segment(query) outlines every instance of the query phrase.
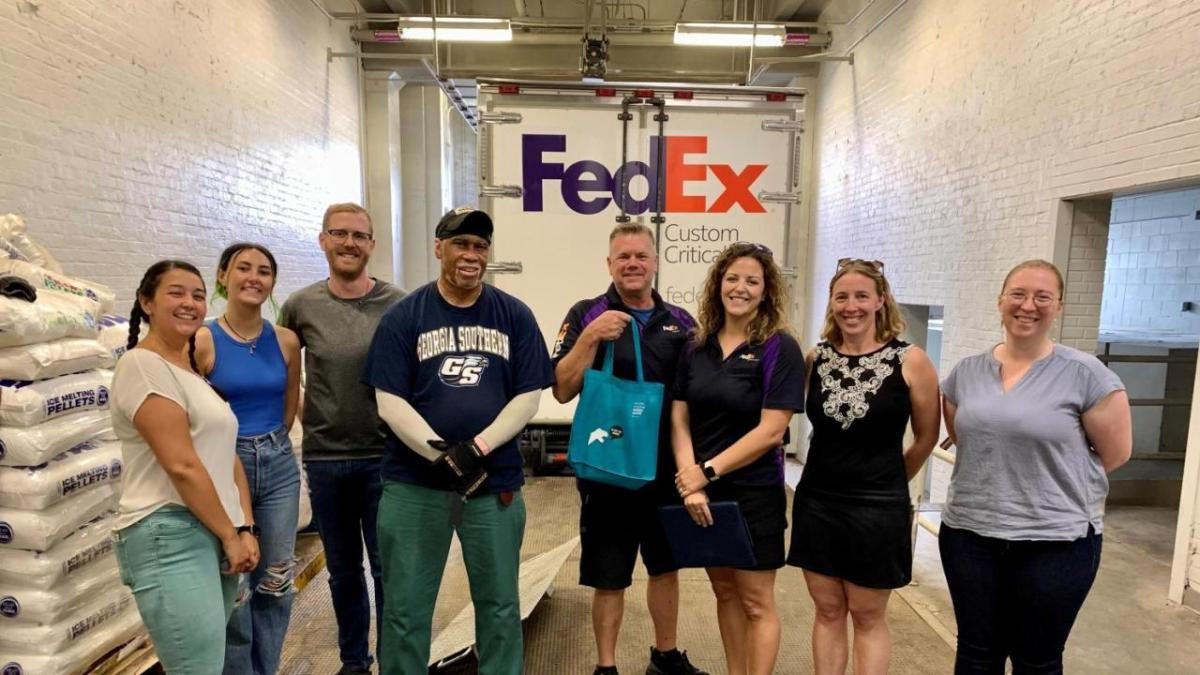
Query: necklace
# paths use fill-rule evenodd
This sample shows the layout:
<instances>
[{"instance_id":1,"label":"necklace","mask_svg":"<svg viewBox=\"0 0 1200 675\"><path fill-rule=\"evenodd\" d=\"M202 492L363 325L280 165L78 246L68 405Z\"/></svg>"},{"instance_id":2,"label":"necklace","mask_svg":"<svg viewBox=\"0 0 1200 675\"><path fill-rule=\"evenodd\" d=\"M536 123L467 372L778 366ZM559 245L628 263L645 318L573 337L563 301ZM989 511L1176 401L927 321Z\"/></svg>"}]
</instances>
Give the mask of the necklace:
<instances>
[{"instance_id":1,"label":"necklace","mask_svg":"<svg viewBox=\"0 0 1200 675\"><path fill-rule=\"evenodd\" d=\"M225 315L221 315L226 327L238 338L249 346L249 352L252 357L255 353L258 339L262 336L261 323L259 333L252 338L248 338L242 335L234 328Z\"/></svg>"}]
</instances>

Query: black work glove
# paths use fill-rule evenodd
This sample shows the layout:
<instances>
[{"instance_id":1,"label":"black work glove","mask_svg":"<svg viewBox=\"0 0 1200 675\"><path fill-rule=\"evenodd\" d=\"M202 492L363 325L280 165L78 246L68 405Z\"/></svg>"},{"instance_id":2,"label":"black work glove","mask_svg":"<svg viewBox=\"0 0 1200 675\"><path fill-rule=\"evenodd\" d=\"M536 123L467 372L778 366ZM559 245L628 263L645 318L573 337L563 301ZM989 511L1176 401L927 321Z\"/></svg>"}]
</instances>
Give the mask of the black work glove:
<instances>
[{"instance_id":1,"label":"black work glove","mask_svg":"<svg viewBox=\"0 0 1200 675\"><path fill-rule=\"evenodd\" d=\"M434 462L435 469L448 478L454 490L464 497L470 497L484 484L488 476L483 466L483 454L472 441L459 441L449 442L441 440L429 440L429 444L434 448L445 453Z\"/></svg>"}]
</instances>

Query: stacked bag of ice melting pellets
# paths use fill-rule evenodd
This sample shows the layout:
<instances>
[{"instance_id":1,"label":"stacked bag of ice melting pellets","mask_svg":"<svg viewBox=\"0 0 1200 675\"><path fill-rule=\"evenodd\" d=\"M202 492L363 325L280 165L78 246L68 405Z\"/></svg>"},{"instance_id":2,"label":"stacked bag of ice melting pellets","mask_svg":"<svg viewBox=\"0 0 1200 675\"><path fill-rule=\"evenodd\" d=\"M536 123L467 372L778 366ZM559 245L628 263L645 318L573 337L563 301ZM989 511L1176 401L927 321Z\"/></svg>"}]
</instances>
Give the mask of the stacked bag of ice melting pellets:
<instances>
[{"instance_id":1,"label":"stacked bag of ice melting pellets","mask_svg":"<svg viewBox=\"0 0 1200 675\"><path fill-rule=\"evenodd\" d=\"M90 663L143 631L132 597L119 578L111 529L120 487L122 465L120 446L112 435L108 406L115 350L100 343L100 316L113 311L114 295L105 287L66 276L50 255L27 238L23 222L12 216L0 216L0 674L58 675L82 672Z\"/></svg>"}]
</instances>

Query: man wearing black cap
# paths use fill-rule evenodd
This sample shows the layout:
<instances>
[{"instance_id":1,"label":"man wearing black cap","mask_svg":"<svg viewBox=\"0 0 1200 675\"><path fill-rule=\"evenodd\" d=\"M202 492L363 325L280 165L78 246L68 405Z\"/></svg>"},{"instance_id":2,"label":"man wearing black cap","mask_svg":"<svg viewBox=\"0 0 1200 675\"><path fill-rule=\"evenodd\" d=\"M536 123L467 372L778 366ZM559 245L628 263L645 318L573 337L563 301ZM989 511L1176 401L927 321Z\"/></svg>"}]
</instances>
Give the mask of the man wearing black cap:
<instances>
[{"instance_id":1,"label":"man wearing black cap","mask_svg":"<svg viewBox=\"0 0 1200 675\"><path fill-rule=\"evenodd\" d=\"M445 214L435 230L434 254L441 262L440 278L412 292L385 314L375 335L364 372L364 382L375 388L379 412L389 430L382 470L384 485L378 516L385 599L383 615L381 673L404 675L428 670L432 616L452 534L458 533L470 584L481 675L519 675L522 671L522 644L517 581L526 510L520 493L523 477L516 437L537 411L541 390L551 385L553 377L544 340L529 307L484 281L494 224L485 212L463 207Z\"/></svg>"}]
</instances>

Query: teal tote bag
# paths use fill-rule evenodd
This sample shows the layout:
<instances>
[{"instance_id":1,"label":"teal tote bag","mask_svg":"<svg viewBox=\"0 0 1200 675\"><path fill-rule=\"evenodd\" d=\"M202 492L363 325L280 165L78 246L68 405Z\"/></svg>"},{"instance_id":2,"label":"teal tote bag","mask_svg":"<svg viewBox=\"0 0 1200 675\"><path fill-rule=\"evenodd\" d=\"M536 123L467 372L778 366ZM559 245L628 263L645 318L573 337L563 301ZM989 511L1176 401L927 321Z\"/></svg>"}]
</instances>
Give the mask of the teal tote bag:
<instances>
[{"instance_id":1,"label":"teal tote bag","mask_svg":"<svg viewBox=\"0 0 1200 675\"><path fill-rule=\"evenodd\" d=\"M613 376L614 342L606 342L602 370L590 369L585 371L581 394L572 425L567 460L579 478L635 490L654 480L657 466L658 436L664 392L664 384L644 381L639 329L636 320L631 321L637 369L637 381L624 380Z\"/></svg>"}]
</instances>

